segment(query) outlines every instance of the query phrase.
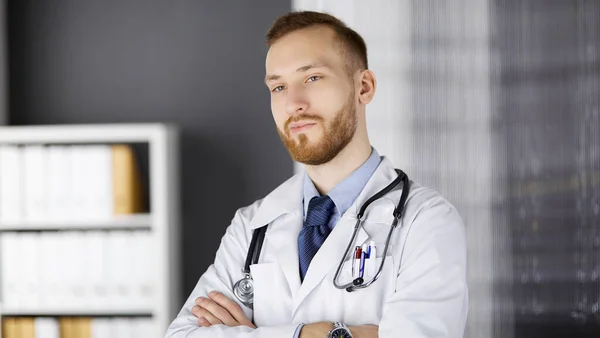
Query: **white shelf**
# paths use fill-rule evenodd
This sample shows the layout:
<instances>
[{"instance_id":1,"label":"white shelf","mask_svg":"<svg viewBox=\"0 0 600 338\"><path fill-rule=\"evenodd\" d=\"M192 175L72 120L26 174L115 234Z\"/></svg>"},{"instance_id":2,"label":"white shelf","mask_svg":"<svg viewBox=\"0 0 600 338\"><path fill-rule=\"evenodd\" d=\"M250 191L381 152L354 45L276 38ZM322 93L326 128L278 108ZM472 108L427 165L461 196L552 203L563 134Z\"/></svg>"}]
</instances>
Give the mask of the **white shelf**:
<instances>
[{"instance_id":1,"label":"white shelf","mask_svg":"<svg viewBox=\"0 0 600 338\"><path fill-rule=\"evenodd\" d=\"M175 126L162 123L142 123L140 124L111 124L15 126L0 126L0 145L59 144L98 144L143 143L148 145L149 199L151 213L113 217L104 220L100 219L54 221L40 222L8 222L0 223L0 236L20 236L9 232L28 231L81 230L137 230L148 231L153 270L151 274L153 289L153 299L148 308L139 309L101 308L94 306L86 308L73 304L65 304L59 308L26 308L10 306L5 302L0 310L0 316L38 316L53 317L57 316L142 317L151 317L157 331L150 338L162 338L167 328L181 307L180 298L180 249L179 160L178 130ZM4 282L0 274L0 286ZM51 234L42 232L41 236Z\"/></svg>"},{"instance_id":2,"label":"white shelf","mask_svg":"<svg viewBox=\"0 0 600 338\"><path fill-rule=\"evenodd\" d=\"M34 309L28 310L2 309L2 316L12 316L35 317L39 316L52 317L71 317L75 316L106 317L114 316L125 317L148 317L153 316L153 311L150 309L130 309L118 310L112 309L108 310L80 309L50 309L46 310Z\"/></svg>"},{"instance_id":3,"label":"white shelf","mask_svg":"<svg viewBox=\"0 0 600 338\"><path fill-rule=\"evenodd\" d=\"M150 230L152 225L152 219L150 214L137 214L133 215L123 215L117 216L104 220L78 220L50 221L46 222L40 221L32 222L0 222L0 231L20 231L25 230L29 231L62 230L117 230L121 229L140 230Z\"/></svg>"},{"instance_id":4,"label":"white shelf","mask_svg":"<svg viewBox=\"0 0 600 338\"><path fill-rule=\"evenodd\" d=\"M46 143L111 143L115 142L130 143L141 142L145 143L153 139L161 139L161 134L165 133L165 124L160 124L149 123L147 124L90 124L82 125L78 124L68 125L47 125L25 126L0 126L0 143L21 144Z\"/></svg>"}]
</instances>

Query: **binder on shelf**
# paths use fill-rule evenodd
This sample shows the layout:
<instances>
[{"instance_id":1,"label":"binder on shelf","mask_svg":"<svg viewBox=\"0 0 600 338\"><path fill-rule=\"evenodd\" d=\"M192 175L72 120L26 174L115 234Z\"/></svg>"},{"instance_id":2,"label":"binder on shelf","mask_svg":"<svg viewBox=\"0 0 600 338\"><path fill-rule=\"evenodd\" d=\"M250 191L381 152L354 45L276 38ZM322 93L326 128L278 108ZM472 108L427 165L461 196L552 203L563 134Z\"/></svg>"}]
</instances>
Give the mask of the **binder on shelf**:
<instances>
[{"instance_id":1,"label":"binder on shelf","mask_svg":"<svg viewBox=\"0 0 600 338\"><path fill-rule=\"evenodd\" d=\"M22 148L23 152L24 194L23 193L24 211L24 220L28 222L36 222L43 221L46 217L47 213L46 211L47 207L46 202L48 201L45 190L46 174L46 164L47 164L45 147L41 145L29 145Z\"/></svg>"},{"instance_id":2,"label":"binder on shelf","mask_svg":"<svg viewBox=\"0 0 600 338\"><path fill-rule=\"evenodd\" d=\"M97 310L111 308L107 300L106 271L105 260L106 250L105 252L103 237L107 236L104 232L98 231L90 231L83 234L86 249L83 255L85 264L82 268L83 269L84 289L84 293L88 294L89 301L87 308Z\"/></svg>"},{"instance_id":3,"label":"binder on shelf","mask_svg":"<svg viewBox=\"0 0 600 338\"><path fill-rule=\"evenodd\" d=\"M124 145L112 145L113 181L114 211L114 215L122 215L139 213L143 211L143 203L140 170L138 168L133 150L130 146Z\"/></svg>"},{"instance_id":4,"label":"binder on shelf","mask_svg":"<svg viewBox=\"0 0 600 338\"><path fill-rule=\"evenodd\" d=\"M18 337L18 331L17 323L15 318L3 318L2 321L2 337L5 338L14 338Z\"/></svg>"},{"instance_id":5,"label":"binder on shelf","mask_svg":"<svg viewBox=\"0 0 600 338\"><path fill-rule=\"evenodd\" d=\"M116 318L112 320L111 331L111 337L118 338L128 338L133 336L132 334L131 319L127 318Z\"/></svg>"},{"instance_id":6,"label":"binder on shelf","mask_svg":"<svg viewBox=\"0 0 600 338\"><path fill-rule=\"evenodd\" d=\"M89 318L81 317L79 318L75 318L72 322L74 338L91 338L91 319Z\"/></svg>"},{"instance_id":7,"label":"binder on shelf","mask_svg":"<svg viewBox=\"0 0 600 338\"><path fill-rule=\"evenodd\" d=\"M59 307L68 301L67 294L67 287L64 281L64 264L62 261L64 247L64 243L62 239L62 233L58 232L48 232L43 235L42 246L47 250L42 259L43 268L41 271L45 287L48 291L42 295L40 309L51 309Z\"/></svg>"},{"instance_id":8,"label":"binder on shelf","mask_svg":"<svg viewBox=\"0 0 600 338\"><path fill-rule=\"evenodd\" d=\"M73 318L69 317L62 317L57 321L59 321L59 325L60 337L63 338L77 338L74 331L75 331L73 320Z\"/></svg>"},{"instance_id":9,"label":"binder on shelf","mask_svg":"<svg viewBox=\"0 0 600 338\"><path fill-rule=\"evenodd\" d=\"M28 317L21 317L16 319L18 329L17 330L17 337L20 338L35 338L35 331L34 318Z\"/></svg>"},{"instance_id":10,"label":"binder on shelf","mask_svg":"<svg viewBox=\"0 0 600 338\"><path fill-rule=\"evenodd\" d=\"M85 155L86 159L87 169L90 174L87 184L88 194L90 198L90 208L88 217L94 220L112 219L113 213L113 171L111 147L107 145L93 145L91 146L86 146Z\"/></svg>"},{"instance_id":11,"label":"binder on shelf","mask_svg":"<svg viewBox=\"0 0 600 338\"><path fill-rule=\"evenodd\" d=\"M155 298L156 287L155 282L156 279L154 273L153 262L156 262L155 252L152 245L152 237L150 233L138 233L135 242L134 266L136 278L134 283L137 287L136 298L140 300L140 308L150 308L152 305Z\"/></svg>"},{"instance_id":12,"label":"binder on shelf","mask_svg":"<svg viewBox=\"0 0 600 338\"><path fill-rule=\"evenodd\" d=\"M92 338L113 337L111 334L111 320L108 318L94 318L91 322L90 326L91 326L90 330ZM141 337L143 336L138 336Z\"/></svg>"},{"instance_id":13,"label":"binder on shelf","mask_svg":"<svg viewBox=\"0 0 600 338\"><path fill-rule=\"evenodd\" d=\"M23 187L22 183L23 179L23 167L22 152L20 147L12 145L0 145L0 223L5 222L21 222L23 219Z\"/></svg>"},{"instance_id":14,"label":"binder on shelf","mask_svg":"<svg viewBox=\"0 0 600 338\"><path fill-rule=\"evenodd\" d=\"M2 290L3 308L18 308L19 306L20 291L19 280L19 270L20 259L18 256L18 233L5 233L0 236L0 258L3 260L0 264L0 275L3 280L1 284Z\"/></svg>"},{"instance_id":15,"label":"binder on shelf","mask_svg":"<svg viewBox=\"0 0 600 338\"><path fill-rule=\"evenodd\" d=\"M47 168L45 180L47 205L46 221L63 221L67 215L70 217L79 217L82 210L83 205L75 204L85 200L85 196L73 196L73 190L76 185L84 182L74 182L74 178L77 178L77 174L72 166L76 163L70 161L75 159L72 155L71 149L67 146L57 145L45 146L47 164Z\"/></svg>"},{"instance_id":16,"label":"binder on shelf","mask_svg":"<svg viewBox=\"0 0 600 338\"><path fill-rule=\"evenodd\" d=\"M107 275L106 279L108 291L108 300L112 308L122 308L120 309L132 308L132 288L129 282L129 277L131 266L131 253L128 246L128 235L124 232L114 232L107 237L108 241L107 259L106 263Z\"/></svg>"},{"instance_id":17,"label":"binder on shelf","mask_svg":"<svg viewBox=\"0 0 600 338\"><path fill-rule=\"evenodd\" d=\"M62 253L66 254L61 260L63 268L64 283L67 287L67 309L77 310L86 308L86 300L83 295L83 280L80 276L82 275L83 265L81 258L85 249L81 244L81 237L79 232L65 232L60 234L64 237L62 241L66 250Z\"/></svg>"},{"instance_id":18,"label":"binder on shelf","mask_svg":"<svg viewBox=\"0 0 600 338\"><path fill-rule=\"evenodd\" d=\"M39 282L39 297L38 302L40 310L50 308L57 302L55 300L58 287L55 276L56 272L54 264L57 249L53 245L54 239L58 233L50 232L39 236L37 255L37 267Z\"/></svg>"},{"instance_id":19,"label":"binder on shelf","mask_svg":"<svg viewBox=\"0 0 600 338\"><path fill-rule=\"evenodd\" d=\"M69 194L65 198L64 206L74 211L73 217L80 220L99 221L103 221L111 219L113 215L113 186L111 148L107 145L81 145L70 147L70 151L64 154L67 158L70 157L69 174L67 186L72 188L63 189ZM63 209L61 213L63 217L70 214L68 210Z\"/></svg>"},{"instance_id":20,"label":"binder on shelf","mask_svg":"<svg viewBox=\"0 0 600 338\"><path fill-rule=\"evenodd\" d=\"M58 322L56 318L42 317L38 317L34 319L35 333L35 338L61 338L59 328Z\"/></svg>"},{"instance_id":21,"label":"binder on shelf","mask_svg":"<svg viewBox=\"0 0 600 338\"><path fill-rule=\"evenodd\" d=\"M22 287L20 297L20 307L26 310L38 308L39 284L39 280L37 266L37 253L39 241L39 236L36 232L26 233L18 233L19 241L19 257L21 261L19 265L19 280L18 284Z\"/></svg>"}]
</instances>

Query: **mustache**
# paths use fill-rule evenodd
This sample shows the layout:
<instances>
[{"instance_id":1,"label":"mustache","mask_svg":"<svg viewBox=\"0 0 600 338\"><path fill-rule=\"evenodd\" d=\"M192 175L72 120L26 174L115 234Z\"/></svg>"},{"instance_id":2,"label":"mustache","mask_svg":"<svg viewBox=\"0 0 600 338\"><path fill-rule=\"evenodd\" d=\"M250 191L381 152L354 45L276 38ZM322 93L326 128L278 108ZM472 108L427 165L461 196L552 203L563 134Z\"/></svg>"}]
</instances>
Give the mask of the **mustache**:
<instances>
[{"instance_id":1,"label":"mustache","mask_svg":"<svg viewBox=\"0 0 600 338\"><path fill-rule=\"evenodd\" d=\"M294 122L301 121L310 121L321 122L323 121L323 117L317 115L303 114L301 115L296 115L292 116L285 122L284 126L284 130L289 130L289 125Z\"/></svg>"}]
</instances>

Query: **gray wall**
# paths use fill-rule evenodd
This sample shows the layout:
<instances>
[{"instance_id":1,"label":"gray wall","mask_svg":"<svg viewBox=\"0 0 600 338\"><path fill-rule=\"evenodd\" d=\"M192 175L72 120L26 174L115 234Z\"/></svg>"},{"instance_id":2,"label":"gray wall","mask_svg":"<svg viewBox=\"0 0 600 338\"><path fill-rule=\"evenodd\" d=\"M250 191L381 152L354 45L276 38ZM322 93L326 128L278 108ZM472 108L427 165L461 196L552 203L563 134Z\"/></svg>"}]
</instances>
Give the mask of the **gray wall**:
<instances>
[{"instance_id":1,"label":"gray wall","mask_svg":"<svg viewBox=\"0 0 600 338\"><path fill-rule=\"evenodd\" d=\"M263 84L265 47L264 36L273 19L291 9L289 1L264 0L256 1L233 0L223 1L144 1L126 0L93 2L73 0L33 1L15 0L7 2L10 108L9 121L11 125L132 122L174 122L182 128L181 171L183 211L182 264L184 297L188 295L198 278L213 260L220 240L236 209L263 196L292 174L294 167L276 133L269 106L269 92Z\"/></svg>"},{"instance_id":2,"label":"gray wall","mask_svg":"<svg viewBox=\"0 0 600 338\"><path fill-rule=\"evenodd\" d=\"M6 68L7 64L6 45L6 28L5 1L0 0L0 125L7 124L8 118L7 109L8 111L7 92L6 84L7 80L7 73Z\"/></svg>"}]
</instances>

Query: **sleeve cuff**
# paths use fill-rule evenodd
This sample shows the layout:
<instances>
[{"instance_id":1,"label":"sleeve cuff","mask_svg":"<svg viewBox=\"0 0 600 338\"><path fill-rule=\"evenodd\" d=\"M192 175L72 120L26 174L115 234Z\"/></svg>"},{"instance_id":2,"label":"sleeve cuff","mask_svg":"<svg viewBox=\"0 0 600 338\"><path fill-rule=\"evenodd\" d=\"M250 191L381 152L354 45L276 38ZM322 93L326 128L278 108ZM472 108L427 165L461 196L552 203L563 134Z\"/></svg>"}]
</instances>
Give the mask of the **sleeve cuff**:
<instances>
[{"instance_id":1,"label":"sleeve cuff","mask_svg":"<svg viewBox=\"0 0 600 338\"><path fill-rule=\"evenodd\" d=\"M302 323L297 326L299 327L297 327L295 332L293 338L299 338L299 337L302 327L306 324Z\"/></svg>"}]
</instances>

